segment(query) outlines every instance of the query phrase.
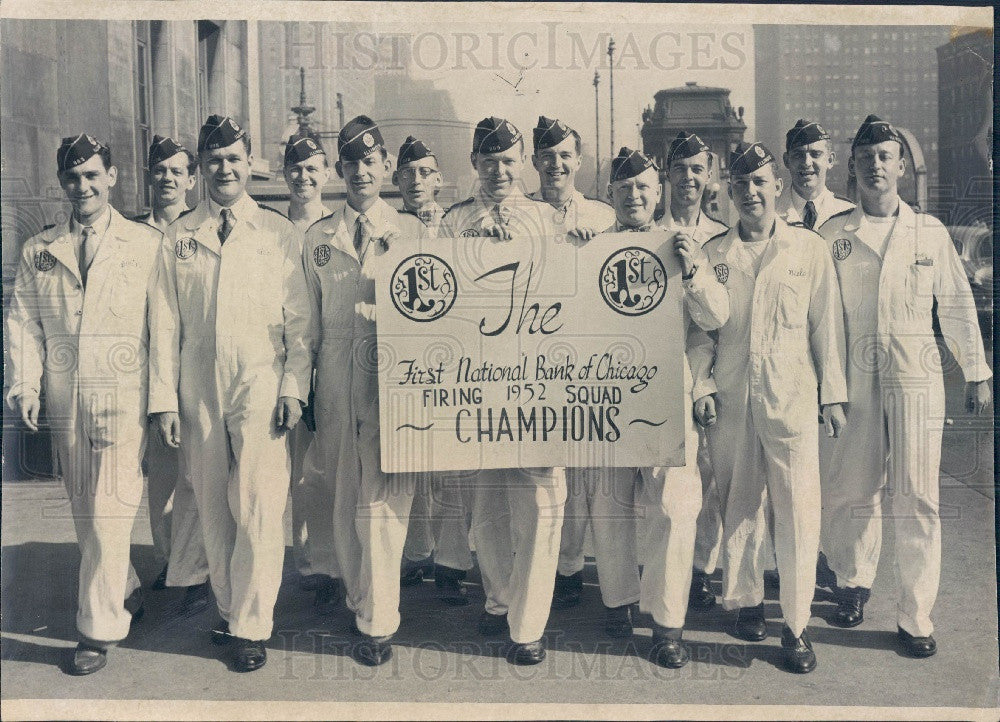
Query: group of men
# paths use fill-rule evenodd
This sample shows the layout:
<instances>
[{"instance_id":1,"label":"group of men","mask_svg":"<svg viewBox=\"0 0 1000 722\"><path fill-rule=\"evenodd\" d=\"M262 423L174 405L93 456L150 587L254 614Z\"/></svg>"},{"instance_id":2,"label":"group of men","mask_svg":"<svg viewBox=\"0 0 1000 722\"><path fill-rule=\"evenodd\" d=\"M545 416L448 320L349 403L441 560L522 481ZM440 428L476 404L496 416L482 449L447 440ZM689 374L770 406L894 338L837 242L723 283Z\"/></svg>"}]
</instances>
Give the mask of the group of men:
<instances>
[{"instance_id":1,"label":"group of men","mask_svg":"<svg viewBox=\"0 0 1000 722\"><path fill-rule=\"evenodd\" d=\"M931 316L935 299L944 339L965 375L969 410L982 413L991 401L990 376L968 283L945 227L900 200L896 185L905 172L904 142L891 124L869 115L853 140L850 162L858 183L858 205L827 190L826 173L837 160L829 136L818 123L801 120L788 132L783 160L792 177L786 194L775 157L760 143L740 144L729 160L729 195L740 219L731 229L704 213L701 202L717 160L695 133L679 133L663 158L670 197L657 221L663 183L655 161L626 147L612 161L607 203L586 198L574 186L583 155L580 135L560 121L540 116L530 154L541 188L529 197L523 191L527 141L508 119L485 117L474 130L470 160L479 180L476 194L444 211L434 200L443 180L436 156L420 139L407 137L393 163L376 123L361 115L340 129L333 169L345 184L346 201L331 211L321 197L332 167L318 135L289 137L283 162L290 201L288 217L255 202L246 192L252 160L250 137L232 118L212 115L201 128L196 154L158 135L149 151L154 210L136 221L126 220L107 202L117 174L106 145L84 134L62 140L56 166L73 215L24 243L7 320L9 402L31 430L37 429L42 389L81 548L77 621L80 640L68 668L74 675L96 672L142 611L142 588L129 560L129 541L148 466L150 526L165 569L153 586L185 586L184 607L191 614L209 605L209 584L219 613L211 641L228 646L235 671L264 666L284 559L283 515L291 486L295 564L320 613L350 608L358 662L379 666L391 657L402 588L432 575L444 603L468 604L465 578L476 554L486 600L477 630L487 636L510 635L510 662L532 665L545 659L543 635L551 611L580 602L586 531L590 526L608 635L631 636L635 604L653 618L651 661L675 669L690 658L682 640L687 612L716 604L708 578L721 565L723 607L737 611L734 634L749 641L765 639L763 571L775 560L780 578L781 645L788 670L809 673L817 661L806 632L820 558L836 576L836 625L860 624L879 558L883 515L893 518L899 578L898 636L905 651L917 657L935 653L930 619L940 571L938 472L944 413L943 381ZM670 232L682 271L685 336L685 465L681 467L488 469L461 478L387 474L381 471L374 286L377 257L399 239L592 240L602 232ZM209 196L191 210L184 203L200 170ZM399 212L379 195L390 178L404 201Z\"/></svg>"}]
</instances>

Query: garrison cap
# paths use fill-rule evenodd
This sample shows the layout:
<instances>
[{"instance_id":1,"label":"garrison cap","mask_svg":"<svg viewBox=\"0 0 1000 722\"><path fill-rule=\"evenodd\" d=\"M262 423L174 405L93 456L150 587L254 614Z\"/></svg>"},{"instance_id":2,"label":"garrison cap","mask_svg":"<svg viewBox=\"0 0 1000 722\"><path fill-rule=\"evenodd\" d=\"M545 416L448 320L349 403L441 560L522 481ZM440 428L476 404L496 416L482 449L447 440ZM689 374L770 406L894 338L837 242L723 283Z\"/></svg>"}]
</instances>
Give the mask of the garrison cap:
<instances>
[{"instance_id":1,"label":"garrison cap","mask_svg":"<svg viewBox=\"0 0 1000 722\"><path fill-rule=\"evenodd\" d=\"M148 166L151 168L158 163L174 156L179 153L184 153L188 152L186 148L175 141L173 138L156 134L154 136L148 152Z\"/></svg>"},{"instance_id":2,"label":"garrison cap","mask_svg":"<svg viewBox=\"0 0 1000 722\"><path fill-rule=\"evenodd\" d=\"M285 167L299 163L315 155L325 155L325 150L318 134L308 131L304 133L297 133L290 136L286 144L283 163Z\"/></svg>"},{"instance_id":3,"label":"garrison cap","mask_svg":"<svg viewBox=\"0 0 1000 722\"><path fill-rule=\"evenodd\" d=\"M732 176L747 175L775 161L773 154L760 142L748 143L741 142L730 156L730 172Z\"/></svg>"},{"instance_id":4,"label":"garrison cap","mask_svg":"<svg viewBox=\"0 0 1000 722\"><path fill-rule=\"evenodd\" d=\"M197 149L199 154L207 150L214 150L227 147L247 136L246 131L230 116L221 116L213 113L205 122L200 130Z\"/></svg>"},{"instance_id":5,"label":"garrison cap","mask_svg":"<svg viewBox=\"0 0 1000 722\"><path fill-rule=\"evenodd\" d=\"M655 163L640 151L622 147L618 155L612 159L612 164L610 182L625 180L637 176L649 168L657 169Z\"/></svg>"},{"instance_id":6,"label":"garrison cap","mask_svg":"<svg viewBox=\"0 0 1000 722\"><path fill-rule=\"evenodd\" d=\"M497 153L502 152L514 146L522 137L520 131L511 123L507 120L493 116L485 118L478 123L474 132L472 153Z\"/></svg>"},{"instance_id":7,"label":"garrison cap","mask_svg":"<svg viewBox=\"0 0 1000 722\"><path fill-rule=\"evenodd\" d=\"M702 152L709 152L709 148L700 137L693 133L688 133L682 130L671 143L668 151L666 163L668 169L675 159L676 160L692 157Z\"/></svg>"},{"instance_id":8,"label":"garrison cap","mask_svg":"<svg viewBox=\"0 0 1000 722\"><path fill-rule=\"evenodd\" d=\"M384 141L377 125L372 119L365 115L359 115L348 122L341 130L338 136L338 153L341 160L352 161L362 160L380 148L384 148Z\"/></svg>"},{"instance_id":9,"label":"garrison cap","mask_svg":"<svg viewBox=\"0 0 1000 722\"><path fill-rule=\"evenodd\" d=\"M858 130L852 143L852 151L858 146L876 144L891 140L898 142L902 148L903 144L902 137L894 127L874 114L870 114L865 119Z\"/></svg>"},{"instance_id":10,"label":"garrison cap","mask_svg":"<svg viewBox=\"0 0 1000 722\"><path fill-rule=\"evenodd\" d=\"M543 116L539 116L537 125L533 130L533 140L534 150L536 151L557 145L572 135L572 130L558 119L550 119Z\"/></svg>"},{"instance_id":11,"label":"garrison cap","mask_svg":"<svg viewBox=\"0 0 1000 722\"><path fill-rule=\"evenodd\" d=\"M57 165L58 173L77 166L109 147L87 134L80 134L76 136L63 138L57 152Z\"/></svg>"},{"instance_id":12,"label":"garrison cap","mask_svg":"<svg viewBox=\"0 0 1000 722\"><path fill-rule=\"evenodd\" d=\"M829 140L831 135L817 122L804 119L799 119L791 129L786 132L786 152L798 147L806 145L822 140Z\"/></svg>"},{"instance_id":13,"label":"garrison cap","mask_svg":"<svg viewBox=\"0 0 1000 722\"><path fill-rule=\"evenodd\" d=\"M397 167L429 157L436 157L434 153L424 143L410 134L404 141L399 150L397 161Z\"/></svg>"}]
</instances>

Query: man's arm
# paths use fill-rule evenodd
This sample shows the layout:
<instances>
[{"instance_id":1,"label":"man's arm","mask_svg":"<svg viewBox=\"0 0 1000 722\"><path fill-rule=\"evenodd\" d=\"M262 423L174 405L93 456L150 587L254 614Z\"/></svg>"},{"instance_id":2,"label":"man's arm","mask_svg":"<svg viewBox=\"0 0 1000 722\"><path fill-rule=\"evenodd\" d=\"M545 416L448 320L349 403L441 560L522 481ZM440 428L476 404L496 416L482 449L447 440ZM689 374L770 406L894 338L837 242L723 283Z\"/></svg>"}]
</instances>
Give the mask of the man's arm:
<instances>
[{"instance_id":1,"label":"man's arm","mask_svg":"<svg viewBox=\"0 0 1000 722\"><path fill-rule=\"evenodd\" d=\"M813 269L811 291L808 314L808 326L810 347L815 370L819 383L821 405L840 404L847 402L846 365L846 344L843 309L838 278L829 251L820 236L815 236L813 247Z\"/></svg>"},{"instance_id":2,"label":"man's arm","mask_svg":"<svg viewBox=\"0 0 1000 722\"><path fill-rule=\"evenodd\" d=\"M5 338L7 349L8 367L11 379L7 400L11 407L19 412L26 425L33 431L37 430L40 403L39 399L45 359L44 331L41 325L39 299L35 283L32 252L28 247L22 251L6 321Z\"/></svg>"}]
</instances>

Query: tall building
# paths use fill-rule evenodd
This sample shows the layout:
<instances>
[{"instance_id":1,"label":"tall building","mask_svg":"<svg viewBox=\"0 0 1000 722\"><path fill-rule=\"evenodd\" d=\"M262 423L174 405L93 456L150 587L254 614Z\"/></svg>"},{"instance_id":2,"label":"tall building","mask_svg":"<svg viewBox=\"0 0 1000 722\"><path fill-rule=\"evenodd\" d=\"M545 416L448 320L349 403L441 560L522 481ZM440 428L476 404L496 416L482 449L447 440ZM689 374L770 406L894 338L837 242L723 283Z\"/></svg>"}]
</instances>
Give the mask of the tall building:
<instances>
[{"instance_id":1,"label":"tall building","mask_svg":"<svg viewBox=\"0 0 1000 722\"><path fill-rule=\"evenodd\" d=\"M948 43L937 48L938 66L939 128L939 193L942 209L949 212L943 220L952 225L973 225L977 220L991 226L993 199L992 185L993 89L993 30L989 28L958 28Z\"/></svg>"},{"instance_id":2,"label":"tall building","mask_svg":"<svg viewBox=\"0 0 1000 722\"><path fill-rule=\"evenodd\" d=\"M47 225L66 220L69 210L56 174L56 151L61 138L85 132L109 144L119 176L110 196L113 207L128 215L149 210L146 158L152 134L169 134L194 149L200 124L211 113L231 114L256 137L257 123L251 110L258 105L255 76L246 70L257 65L255 23L244 21L137 21L25 20L3 19L0 23L3 80L0 101L0 144L2 241L4 308L12 286L22 243ZM51 474L55 471L47 434L20 434L17 427L5 428L4 441L4 478L23 478ZM189 202L197 202L201 187L192 192Z\"/></svg>"},{"instance_id":3,"label":"tall building","mask_svg":"<svg viewBox=\"0 0 1000 722\"><path fill-rule=\"evenodd\" d=\"M922 147L927 169L927 181L933 198L938 181L938 69L935 49L950 38L947 26L844 26L758 25L754 26L756 104L755 123L757 138L778 154L784 150L784 134L800 117L819 121L830 133L840 161L829 173L829 183L834 192L845 193L847 186L847 163L851 141L862 120L871 112L912 132ZM902 194L912 200L914 188L905 184Z\"/></svg>"}]
</instances>

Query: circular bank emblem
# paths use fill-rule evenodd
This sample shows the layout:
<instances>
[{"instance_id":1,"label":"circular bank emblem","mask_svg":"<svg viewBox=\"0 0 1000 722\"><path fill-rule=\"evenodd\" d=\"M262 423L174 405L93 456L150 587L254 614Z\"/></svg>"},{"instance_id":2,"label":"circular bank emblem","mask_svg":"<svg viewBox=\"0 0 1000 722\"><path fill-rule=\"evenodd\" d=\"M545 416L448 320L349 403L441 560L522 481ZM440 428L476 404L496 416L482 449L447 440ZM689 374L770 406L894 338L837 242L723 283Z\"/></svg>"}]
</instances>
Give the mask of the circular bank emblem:
<instances>
[{"instance_id":1,"label":"circular bank emblem","mask_svg":"<svg viewBox=\"0 0 1000 722\"><path fill-rule=\"evenodd\" d=\"M56 258L46 250L41 250L36 253L34 261L35 266L38 271L45 272L51 270L56 264Z\"/></svg>"},{"instance_id":2,"label":"circular bank emblem","mask_svg":"<svg viewBox=\"0 0 1000 722\"><path fill-rule=\"evenodd\" d=\"M832 246L833 255L836 260L841 261L847 258L852 253L852 244L850 240L846 238L842 238L835 241Z\"/></svg>"},{"instance_id":3,"label":"circular bank emblem","mask_svg":"<svg viewBox=\"0 0 1000 722\"><path fill-rule=\"evenodd\" d=\"M455 275L452 269L445 261L431 254L417 254L407 258L395 269L390 280L390 293L395 307L401 314L414 321L423 322L432 321L445 315L454 304L457 290Z\"/></svg>"},{"instance_id":4,"label":"circular bank emblem","mask_svg":"<svg viewBox=\"0 0 1000 722\"><path fill-rule=\"evenodd\" d=\"M462 237L478 237L479 233L478 229L474 228L470 228L462 231L460 235Z\"/></svg>"},{"instance_id":5,"label":"circular bank emblem","mask_svg":"<svg viewBox=\"0 0 1000 722\"><path fill-rule=\"evenodd\" d=\"M331 260L331 247L327 244L323 243L316 246L313 252L314 263L318 267L324 266Z\"/></svg>"},{"instance_id":6,"label":"circular bank emblem","mask_svg":"<svg viewBox=\"0 0 1000 722\"><path fill-rule=\"evenodd\" d=\"M660 259L650 251L637 247L627 247L612 254L604 263L599 274L599 290L606 303L614 310L624 315L635 316L647 313L655 308L664 297L667 283L666 272Z\"/></svg>"},{"instance_id":7,"label":"circular bank emblem","mask_svg":"<svg viewBox=\"0 0 1000 722\"><path fill-rule=\"evenodd\" d=\"M727 264L723 263L719 263L714 266L714 270L718 281L722 284L726 283L729 277L729 269Z\"/></svg>"},{"instance_id":8,"label":"circular bank emblem","mask_svg":"<svg viewBox=\"0 0 1000 722\"><path fill-rule=\"evenodd\" d=\"M187 237L189 238L179 238L175 244L175 255L182 260L188 259L194 256L197 250L197 243L193 238Z\"/></svg>"}]
</instances>

